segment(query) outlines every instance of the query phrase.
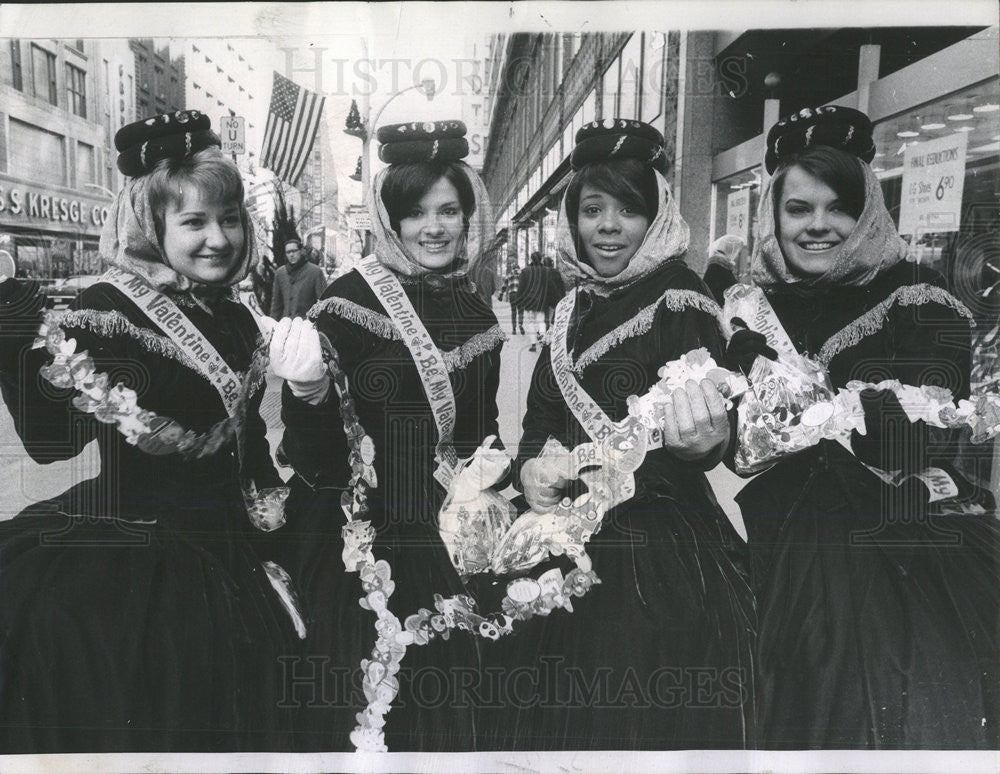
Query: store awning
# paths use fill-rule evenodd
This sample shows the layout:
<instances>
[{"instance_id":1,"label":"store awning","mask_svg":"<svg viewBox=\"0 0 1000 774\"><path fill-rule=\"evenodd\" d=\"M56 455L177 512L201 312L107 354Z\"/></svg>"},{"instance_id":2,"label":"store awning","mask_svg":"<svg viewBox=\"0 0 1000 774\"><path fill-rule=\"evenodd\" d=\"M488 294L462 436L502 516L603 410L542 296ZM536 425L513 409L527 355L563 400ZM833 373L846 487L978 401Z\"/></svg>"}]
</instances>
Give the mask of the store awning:
<instances>
[{"instance_id":1,"label":"store awning","mask_svg":"<svg viewBox=\"0 0 1000 774\"><path fill-rule=\"evenodd\" d=\"M513 225L517 228L524 228L544 217L546 210L557 210L563 190L568 183L571 173L569 157L562 161L534 194L530 197L526 203L513 217Z\"/></svg>"}]
</instances>

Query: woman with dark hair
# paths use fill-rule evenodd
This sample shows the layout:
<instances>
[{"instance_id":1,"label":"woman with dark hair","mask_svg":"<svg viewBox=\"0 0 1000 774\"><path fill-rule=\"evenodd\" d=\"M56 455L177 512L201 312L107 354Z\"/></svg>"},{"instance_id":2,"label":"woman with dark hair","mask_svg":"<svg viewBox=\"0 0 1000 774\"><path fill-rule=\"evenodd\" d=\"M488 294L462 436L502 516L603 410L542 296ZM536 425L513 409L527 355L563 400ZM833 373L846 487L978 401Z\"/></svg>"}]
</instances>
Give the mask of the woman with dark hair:
<instances>
[{"instance_id":1,"label":"woman with dark hair","mask_svg":"<svg viewBox=\"0 0 1000 774\"><path fill-rule=\"evenodd\" d=\"M282 579L281 568L261 566L252 549L253 536L279 525L285 492L272 462L258 405L264 393L265 353L257 350L258 326L233 291L256 257L240 171L221 152L207 115L181 110L125 126L116 135L119 168L126 176L101 237L101 256L113 268L62 313L42 317L35 289L12 278L0 284L0 387L26 451L39 463L70 459L95 439L102 462L98 475L0 525L0 750L8 753L286 750L289 729L282 721L279 657L294 641L293 625L271 584Z\"/></svg>"},{"instance_id":2,"label":"woman with dark hair","mask_svg":"<svg viewBox=\"0 0 1000 774\"><path fill-rule=\"evenodd\" d=\"M723 400L711 381L690 381L663 407L663 448L650 450L635 474L635 496L608 512L586 548L599 581L567 611L531 619L486 654L514 675L527 670L534 680L506 681L507 726L485 745L510 748L631 750L636 749L741 748L748 742L752 668L753 602L740 563L739 538L714 498L704 473L720 461L731 432ZM646 393L658 380L660 367L701 346L720 359L723 345L717 324L718 308L700 279L683 262L689 234L664 177L663 139L654 127L635 121L617 119L583 126L570 160L574 171L561 207L557 236L559 268L571 291L558 305L550 340L537 361L529 390L518 457L520 487L533 511L544 512L582 492L537 456L550 437L570 449L608 436L610 424L627 417L627 397ZM573 565L560 557L534 571Z\"/></svg>"},{"instance_id":3,"label":"woman with dark hair","mask_svg":"<svg viewBox=\"0 0 1000 774\"><path fill-rule=\"evenodd\" d=\"M298 558L294 564L311 618L306 650L315 682L302 686L304 747L322 750L381 747L382 727L354 728L379 705L385 714L384 743L390 750L470 750L475 744L471 699L460 694L462 673L475 675L478 666L476 642L464 631L407 652L398 675L384 670L399 667L390 660L362 669L380 635L390 636L374 609L358 607L377 583L344 569L353 544L342 537L344 492L350 505L353 466L362 462L369 491L364 502L374 533L374 556L392 574L376 581L397 620L434 607L436 593L448 598L466 592L439 532L438 513L457 460L470 456L487 436L498 434L499 352L505 335L474 280L495 271L484 264L483 248L492 235L490 204L480 177L459 160L468 152L460 121L382 127L380 157L391 164L375 177L370 209L374 216L375 253L330 286L307 320L283 320L275 330L271 353L275 372L287 380L283 398L284 450L294 469L292 503L299 504L298 524L289 524ZM336 350L348 386L333 384L321 358L321 336ZM400 698L377 694L388 678L398 687Z\"/></svg>"},{"instance_id":4,"label":"woman with dark hair","mask_svg":"<svg viewBox=\"0 0 1000 774\"><path fill-rule=\"evenodd\" d=\"M749 483L737 497L748 532L759 612L758 693L761 745L771 748L995 748L998 737L998 535L993 515L960 510L944 515L940 504L968 489L951 464L957 443L951 432L909 420L892 390L861 392L867 434L854 433L848 448L830 440L781 461ZM907 386L936 385L950 389L956 400L970 395L969 311L944 289L942 278L931 269L905 261L907 248L884 205L880 185L869 164L875 153L870 119L856 110L830 106L801 112L772 126L767 139L767 170L774 173L760 198L760 236L752 258L752 273L794 345L826 366L835 389L853 380L876 383L895 378ZM764 337L744 330L733 337L728 354L731 364L749 369Z\"/></svg>"}]
</instances>

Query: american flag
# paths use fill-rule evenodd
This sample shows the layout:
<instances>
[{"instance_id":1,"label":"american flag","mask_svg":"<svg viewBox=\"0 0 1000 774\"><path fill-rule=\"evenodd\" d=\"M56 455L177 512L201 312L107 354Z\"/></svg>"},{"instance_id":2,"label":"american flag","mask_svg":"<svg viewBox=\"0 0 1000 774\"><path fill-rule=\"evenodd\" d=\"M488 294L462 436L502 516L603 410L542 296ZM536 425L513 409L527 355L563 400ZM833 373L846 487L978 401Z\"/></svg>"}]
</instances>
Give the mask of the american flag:
<instances>
[{"instance_id":1,"label":"american flag","mask_svg":"<svg viewBox=\"0 0 1000 774\"><path fill-rule=\"evenodd\" d=\"M294 186L300 177L315 140L324 104L326 99L299 86L274 71L271 99L261 154L261 165L271 170L281 179Z\"/></svg>"}]
</instances>

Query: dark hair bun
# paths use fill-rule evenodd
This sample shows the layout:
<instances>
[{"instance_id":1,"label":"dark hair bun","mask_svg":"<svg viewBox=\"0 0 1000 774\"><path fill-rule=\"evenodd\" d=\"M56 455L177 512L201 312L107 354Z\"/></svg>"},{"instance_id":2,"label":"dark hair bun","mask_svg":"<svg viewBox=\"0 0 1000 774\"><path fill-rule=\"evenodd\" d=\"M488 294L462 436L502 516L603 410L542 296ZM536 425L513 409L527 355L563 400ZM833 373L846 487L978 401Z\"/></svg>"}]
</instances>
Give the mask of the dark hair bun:
<instances>
[{"instance_id":1,"label":"dark hair bun","mask_svg":"<svg viewBox=\"0 0 1000 774\"><path fill-rule=\"evenodd\" d=\"M151 171L160 160L167 158L180 159L209 147L221 147L221 141L211 129L211 121L208 116L196 110L183 110L144 119L124 126L115 134L115 145L119 153L117 165L122 174L131 177L139 177Z\"/></svg>"},{"instance_id":2,"label":"dark hair bun","mask_svg":"<svg viewBox=\"0 0 1000 774\"><path fill-rule=\"evenodd\" d=\"M805 108L777 122L768 132L765 157L765 168L770 175L781 161L801 152L807 148L822 145L849 152L869 164L873 160L876 151L871 120L863 112L850 108L832 105L815 108Z\"/></svg>"},{"instance_id":3,"label":"dark hair bun","mask_svg":"<svg viewBox=\"0 0 1000 774\"><path fill-rule=\"evenodd\" d=\"M576 135L576 144L571 155L571 167L576 170L591 162L630 158L635 159L665 174L667 167L663 135L653 126L636 120L616 118L591 122L580 128Z\"/></svg>"},{"instance_id":4,"label":"dark hair bun","mask_svg":"<svg viewBox=\"0 0 1000 774\"><path fill-rule=\"evenodd\" d=\"M420 140L432 140L448 138L460 138L465 136L467 131L466 125L462 121L456 120L446 120L448 121L402 123L382 126L376 131L376 136L379 143L390 143Z\"/></svg>"},{"instance_id":5,"label":"dark hair bun","mask_svg":"<svg viewBox=\"0 0 1000 774\"><path fill-rule=\"evenodd\" d=\"M466 126L462 121L450 120L431 122L413 122L383 126L377 132L377 138L381 144L378 153L380 159L389 164L415 163L425 161L435 161L448 162L461 160L467 156L469 151L468 142L465 138Z\"/></svg>"},{"instance_id":6,"label":"dark hair bun","mask_svg":"<svg viewBox=\"0 0 1000 774\"><path fill-rule=\"evenodd\" d=\"M129 124L119 129L114 138L116 150L123 151L134 145L162 137L181 133L211 130L211 120L207 115L195 110L180 110L173 113L163 114L143 119Z\"/></svg>"},{"instance_id":7,"label":"dark hair bun","mask_svg":"<svg viewBox=\"0 0 1000 774\"><path fill-rule=\"evenodd\" d=\"M426 139L397 142L383 144L379 147L378 156L384 162L390 164L398 164L415 163L425 161L434 161L447 162L460 160L468 156L469 148L467 140L463 138L445 138L432 140Z\"/></svg>"}]
</instances>

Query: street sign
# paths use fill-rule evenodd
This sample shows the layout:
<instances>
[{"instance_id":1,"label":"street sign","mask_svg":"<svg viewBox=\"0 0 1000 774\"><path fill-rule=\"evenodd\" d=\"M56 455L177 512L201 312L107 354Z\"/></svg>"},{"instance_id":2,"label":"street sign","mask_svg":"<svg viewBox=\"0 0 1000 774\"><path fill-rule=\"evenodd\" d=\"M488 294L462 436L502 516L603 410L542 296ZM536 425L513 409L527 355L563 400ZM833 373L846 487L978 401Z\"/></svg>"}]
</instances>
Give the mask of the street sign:
<instances>
[{"instance_id":1,"label":"street sign","mask_svg":"<svg viewBox=\"0 0 1000 774\"><path fill-rule=\"evenodd\" d=\"M372 221L367 209L362 209L357 211L351 212L348 216L350 229L358 231L372 231Z\"/></svg>"},{"instance_id":2,"label":"street sign","mask_svg":"<svg viewBox=\"0 0 1000 774\"><path fill-rule=\"evenodd\" d=\"M222 152L229 154L244 154L246 151L245 136L245 118L241 116L224 116L220 118L221 128Z\"/></svg>"}]
</instances>

